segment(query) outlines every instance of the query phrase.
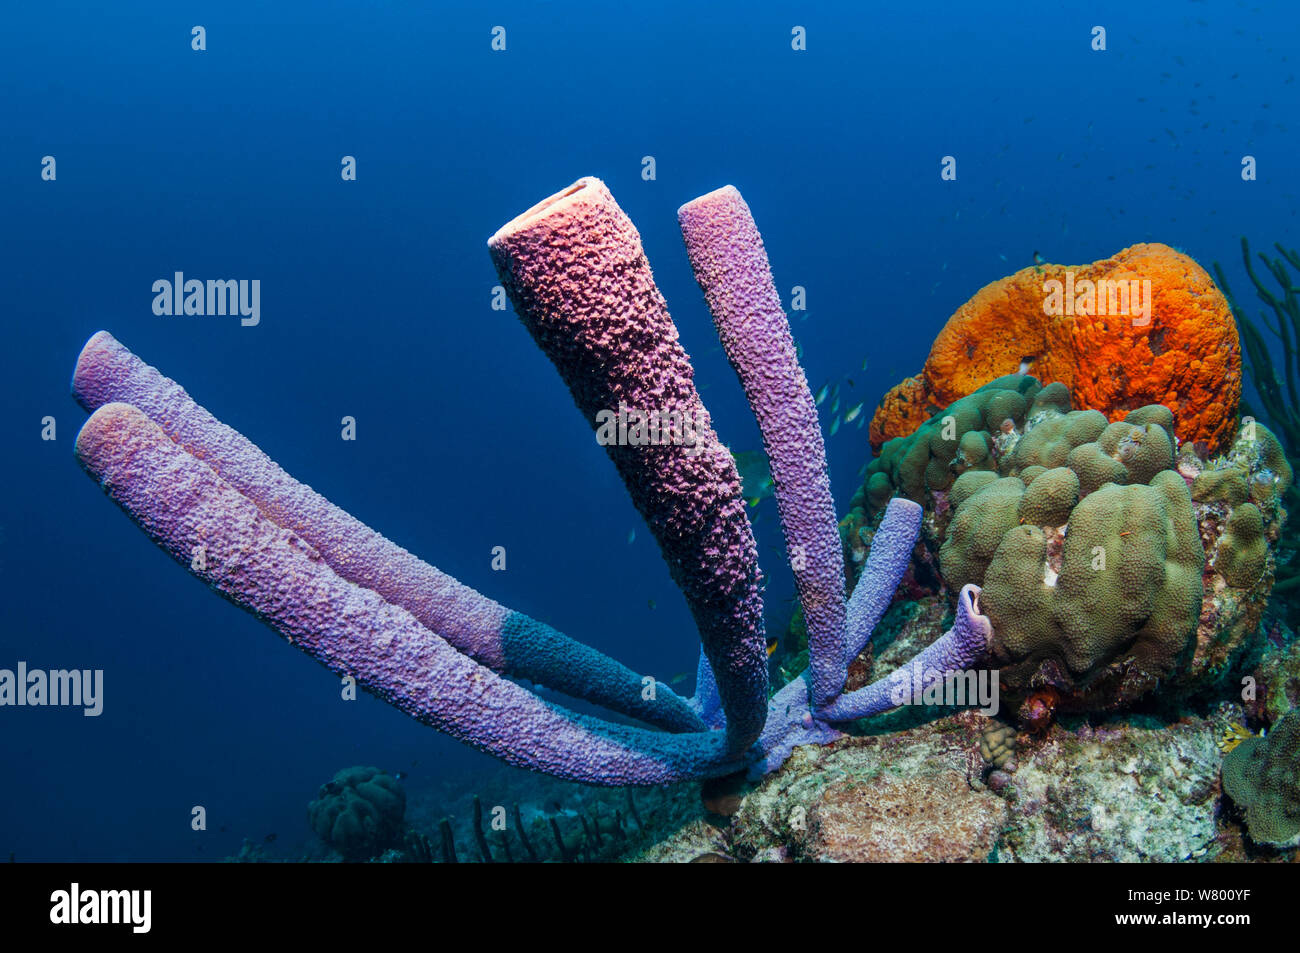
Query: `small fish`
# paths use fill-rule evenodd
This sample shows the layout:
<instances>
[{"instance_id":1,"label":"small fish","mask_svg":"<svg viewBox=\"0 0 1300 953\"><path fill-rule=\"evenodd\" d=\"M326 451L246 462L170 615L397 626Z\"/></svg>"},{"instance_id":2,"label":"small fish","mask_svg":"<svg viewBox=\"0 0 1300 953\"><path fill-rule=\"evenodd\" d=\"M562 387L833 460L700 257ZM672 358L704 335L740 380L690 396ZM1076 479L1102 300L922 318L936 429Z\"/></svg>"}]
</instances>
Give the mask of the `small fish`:
<instances>
[{"instance_id":1,"label":"small fish","mask_svg":"<svg viewBox=\"0 0 1300 953\"><path fill-rule=\"evenodd\" d=\"M860 402L844 414L844 423L850 423L857 419L861 413L865 402Z\"/></svg>"},{"instance_id":2,"label":"small fish","mask_svg":"<svg viewBox=\"0 0 1300 953\"><path fill-rule=\"evenodd\" d=\"M868 366L868 358L864 356L861 367L861 370L865 371Z\"/></svg>"},{"instance_id":3,"label":"small fish","mask_svg":"<svg viewBox=\"0 0 1300 953\"><path fill-rule=\"evenodd\" d=\"M770 497L774 494L774 482L766 455L761 451L733 451L732 455L742 482L742 494L752 507L763 499Z\"/></svg>"},{"instance_id":4,"label":"small fish","mask_svg":"<svg viewBox=\"0 0 1300 953\"><path fill-rule=\"evenodd\" d=\"M830 382L828 381L820 388L815 396L815 406L821 406L824 402L829 394L830 386Z\"/></svg>"},{"instance_id":5,"label":"small fish","mask_svg":"<svg viewBox=\"0 0 1300 953\"><path fill-rule=\"evenodd\" d=\"M863 427L867 420L866 416L861 416L858 420L857 426L859 430Z\"/></svg>"},{"instance_id":6,"label":"small fish","mask_svg":"<svg viewBox=\"0 0 1300 953\"><path fill-rule=\"evenodd\" d=\"M766 652L767 656L770 657L776 652L779 644L779 639L775 637L768 638Z\"/></svg>"},{"instance_id":7,"label":"small fish","mask_svg":"<svg viewBox=\"0 0 1300 953\"><path fill-rule=\"evenodd\" d=\"M669 685L677 685L686 681L692 674L690 671L685 671L676 674L671 677L669 681Z\"/></svg>"},{"instance_id":8,"label":"small fish","mask_svg":"<svg viewBox=\"0 0 1300 953\"><path fill-rule=\"evenodd\" d=\"M838 413L840 405L840 399L838 393L833 400L830 409L830 413L833 415Z\"/></svg>"},{"instance_id":9,"label":"small fish","mask_svg":"<svg viewBox=\"0 0 1300 953\"><path fill-rule=\"evenodd\" d=\"M649 609L654 611L657 607L657 603L653 598L649 598L647 604Z\"/></svg>"},{"instance_id":10,"label":"small fish","mask_svg":"<svg viewBox=\"0 0 1300 953\"><path fill-rule=\"evenodd\" d=\"M795 341L794 344L796 356L799 360L803 360L803 352L802 345L797 341Z\"/></svg>"},{"instance_id":11,"label":"small fish","mask_svg":"<svg viewBox=\"0 0 1300 953\"><path fill-rule=\"evenodd\" d=\"M840 428L841 422L840 418L836 417L833 421L830 430L830 435L833 436L837 433Z\"/></svg>"},{"instance_id":12,"label":"small fish","mask_svg":"<svg viewBox=\"0 0 1300 953\"><path fill-rule=\"evenodd\" d=\"M627 543L629 544L633 543L636 537L636 532L635 527L629 531L627 539Z\"/></svg>"},{"instance_id":13,"label":"small fish","mask_svg":"<svg viewBox=\"0 0 1300 953\"><path fill-rule=\"evenodd\" d=\"M265 843L273 843L277 838L278 834L273 832L266 835L264 839Z\"/></svg>"}]
</instances>

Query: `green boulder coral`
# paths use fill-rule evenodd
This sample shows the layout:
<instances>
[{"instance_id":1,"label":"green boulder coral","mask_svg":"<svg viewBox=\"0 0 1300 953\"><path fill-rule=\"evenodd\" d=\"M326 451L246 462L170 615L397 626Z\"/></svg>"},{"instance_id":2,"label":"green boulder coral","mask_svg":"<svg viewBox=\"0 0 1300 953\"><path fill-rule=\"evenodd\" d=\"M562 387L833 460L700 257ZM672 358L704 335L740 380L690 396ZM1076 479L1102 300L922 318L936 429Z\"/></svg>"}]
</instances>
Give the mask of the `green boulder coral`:
<instances>
[{"instance_id":1,"label":"green boulder coral","mask_svg":"<svg viewBox=\"0 0 1300 953\"><path fill-rule=\"evenodd\" d=\"M1002 667L1002 683L1015 693L1042 678L1088 699L1085 707L1101 707L1131 701L1180 669L1191 653L1201 604L1203 555L1186 485L1174 472L1164 470L1147 485L1108 485L1082 499L1069 515L1069 526L1056 555L1050 553L1048 532L1038 526L1020 525L1004 534L983 578L982 604L994 627L993 655Z\"/></svg>"},{"instance_id":2,"label":"green boulder coral","mask_svg":"<svg viewBox=\"0 0 1300 953\"><path fill-rule=\"evenodd\" d=\"M1243 503L1235 508L1231 513L1216 548L1215 568L1231 586L1250 589L1265 571L1269 548L1264 533L1264 523L1260 510L1252 503Z\"/></svg>"},{"instance_id":3,"label":"green boulder coral","mask_svg":"<svg viewBox=\"0 0 1300 953\"><path fill-rule=\"evenodd\" d=\"M1039 382L1029 375L1009 375L991 382L970 395L957 401L922 425L910 436L890 440L882 447L880 457L868 467L866 484L872 509L881 509L895 492L924 503L927 492L946 491L960 475L970 472L997 471L1000 460L1008 454L1032 410L1031 402L1041 389Z\"/></svg>"},{"instance_id":4,"label":"green boulder coral","mask_svg":"<svg viewBox=\"0 0 1300 953\"><path fill-rule=\"evenodd\" d=\"M1068 457L1075 448L1095 441L1107 425L1106 417L1097 411L1070 411L1062 414L1057 406L1053 406L1038 417L1019 442L1014 457L1013 468L1017 470L1036 464L1049 469L1065 465Z\"/></svg>"},{"instance_id":5,"label":"green boulder coral","mask_svg":"<svg viewBox=\"0 0 1300 953\"><path fill-rule=\"evenodd\" d=\"M1232 507L1239 506L1249 499L1248 473L1236 466L1223 469L1202 471L1194 479L1192 485L1193 500L1198 503L1224 503Z\"/></svg>"},{"instance_id":6,"label":"green boulder coral","mask_svg":"<svg viewBox=\"0 0 1300 953\"><path fill-rule=\"evenodd\" d=\"M1044 471L1027 485L1019 508L1020 516L1025 523L1044 526L1058 526L1066 523L1080 496L1081 484L1077 473L1070 468L1062 467Z\"/></svg>"},{"instance_id":7,"label":"green boulder coral","mask_svg":"<svg viewBox=\"0 0 1300 953\"><path fill-rule=\"evenodd\" d=\"M1224 791L1243 811L1251 838L1259 843L1286 847L1300 845L1300 711L1293 711L1280 721L1266 738L1254 737L1245 740L1228 754L1224 761L1222 775Z\"/></svg>"},{"instance_id":8,"label":"green boulder coral","mask_svg":"<svg viewBox=\"0 0 1300 953\"><path fill-rule=\"evenodd\" d=\"M1246 417L1228 452L1208 461L1199 445L1177 443L1173 413L1161 404L1137 408L1113 423L1098 412L1072 409L1067 388L1014 375L996 380L936 414L912 435L888 442L872 464L843 524L850 583L866 556L865 535L893 494L905 495L925 507L916 572L917 585L941 584L950 595L969 582L983 587L982 606L994 624L994 659L1002 668L1002 686L1012 697L1049 686L1060 692L1062 711L1119 709L1157 687L1185 695L1208 691L1237 674L1233 666L1258 645L1258 622L1273 585L1275 562L1270 546L1278 538L1285 515L1281 502L1294 477L1279 442L1266 428Z\"/></svg>"},{"instance_id":9,"label":"green boulder coral","mask_svg":"<svg viewBox=\"0 0 1300 953\"><path fill-rule=\"evenodd\" d=\"M395 843L402 830L405 808L405 793L397 780L376 768L359 766L339 770L331 781L321 787L317 798L308 805L309 822L318 836L347 860L359 861L374 857Z\"/></svg>"}]
</instances>

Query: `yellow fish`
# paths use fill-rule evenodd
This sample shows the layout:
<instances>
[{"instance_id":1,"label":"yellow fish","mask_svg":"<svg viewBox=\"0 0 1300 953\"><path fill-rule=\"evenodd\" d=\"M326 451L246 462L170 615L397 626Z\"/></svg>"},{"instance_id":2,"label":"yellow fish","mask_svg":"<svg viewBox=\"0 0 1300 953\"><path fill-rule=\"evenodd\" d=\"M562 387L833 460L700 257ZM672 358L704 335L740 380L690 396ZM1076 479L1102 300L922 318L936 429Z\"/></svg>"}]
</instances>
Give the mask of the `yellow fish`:
<instances>
[{"instance_id":1,"label":"yellow fish","mask_svg":"<svg viewBox=\"0 0 1300 953\"><path fill-rule=\"evenodd\" d=\"M768 657L772 656L778 648L779 642L778 638L770 638L767 643L766 653Z\"/></svg>"}]
</instances>

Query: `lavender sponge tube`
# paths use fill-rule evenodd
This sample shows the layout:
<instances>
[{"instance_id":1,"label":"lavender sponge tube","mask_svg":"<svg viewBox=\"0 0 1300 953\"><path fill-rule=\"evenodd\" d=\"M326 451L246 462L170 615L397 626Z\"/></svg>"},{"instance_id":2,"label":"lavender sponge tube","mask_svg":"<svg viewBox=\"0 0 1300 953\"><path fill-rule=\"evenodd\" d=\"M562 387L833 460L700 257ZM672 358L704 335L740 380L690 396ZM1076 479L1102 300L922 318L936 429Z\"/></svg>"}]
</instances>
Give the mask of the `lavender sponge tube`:
<instances>
[{"instance_id":1,"label":"lavender sponge tube","mask_svg":"<svg viewBox=\"0 0 1300 953\"><path fill-rule=\"evenodd\" d=\"M360 686L420 721L514 765L588 783L649 785L727 773L738 766L720 731L672 734L608 723L554 706L470 659L421 624L410 612L339 576L307 539L270 518L206 463L187 452L137 407L111 402L95 411L76 438L76 455L82 466L157 544L216 591L264 621L291 643L341 676L354 676Z\"/></svg>"},{"instance_id":2,"label":"lavender sponge tube","mask_svg":"<svg viewBox=\"0 0 1300 953\"><path fill-rule=\"evenodd\" d=\"M580 412L594 428L658 544L672 576L686 598L716 682L732 751L743 751L760 735L766 711L767 663L756 547L740 493L740 480L729 451L720 444L693 381L693 369L652 275L637 230L599 179L587 177L554 194L505 225L489 241L489 251L518 316L565 381ZM623 411L682 422L677 434L650 436L622 426ZM617 432L610 428L611 415L621 416Z\"/></svg>"},{"instance_id":3,"label":"lavender sponge tube","mask_svg":"<svg viewBox=\"0 0 1300 953\"><path fill-rule=\"evenodd\" d=\"M927 688L951 674L965 670L976 663L987 651L993 628L988 618L979 612L979 587L969 583L961 591L958 598L956 618L951 629L907 663L889 675L865 687L839 697L819 714L829 722L844 722L871 716L905 704L915 704Z\"/></svg>"},{"instance_id":4,"label":"lavender sponge tube","mask_svg":"<svg viewBox=\"0 0 1300 953\"><path fill-rule=\"evenodd\" d=\"M73 396L90 412L114 401L131 404L146 414L185 450L204 461L270 519L306 540L340 577L374 591L390 603L407 609L423 625L492 670L527 679L672 731L699 731L705 727L688 704L665 684L655 683L655 692L646 692L643 677L610 658L521 613L514 612L419 559L289 475L246 437L224 424L192 399L183 387L137 357L105 330L92 335L80 353L72 381Z\"/></svg>"},{"instance_id":5,"label":"lavender sponge tube","mask_svg":"<svg viewBox=\"0 0 1300 953\"><path fill-rule=\"evenodd\" d=\"M841 692L848 672L845 656L845 576L842 550L826 464L825 449L815 403L795 350L789 324L775 287L763 241L740 191L727 185L681 206L678 215L690 262L714 320L723 347L741 383L757 421L770 464L788 554L807 625L812 698L816 708L825 704Z\"/></svg>"}]
</instances>

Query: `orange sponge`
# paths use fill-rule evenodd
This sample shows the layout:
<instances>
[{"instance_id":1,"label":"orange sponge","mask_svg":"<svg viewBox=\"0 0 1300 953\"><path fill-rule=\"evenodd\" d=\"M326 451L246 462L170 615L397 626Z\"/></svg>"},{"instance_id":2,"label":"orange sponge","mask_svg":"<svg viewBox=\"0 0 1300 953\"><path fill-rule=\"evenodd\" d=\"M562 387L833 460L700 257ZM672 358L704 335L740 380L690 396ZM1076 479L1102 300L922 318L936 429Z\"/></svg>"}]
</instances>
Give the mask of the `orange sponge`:
<instances>
[{"instance_id":1,"label":"orange sponge","mask_svg":"<svg viewBox=\"0 0 1300 953\"><path fill-rule=\"evenodd\" d=\"M1163 244L1135 244L1112 257L1082 266L1043 265L1030 267L984 287L955 312L936 338L921 374L904 381L886 394L871 422L870 439L876 453L885 440L913 432L928 416L1000 376L1026 370L1045 383L1060 382L1069 387L1074 405L1100 410L1113 422L1137 407L1160 403L1174 411L1176 431L1186 440L1207 442L1211 452L1222 452L1234 431L1241 388L1241 355L1237 329L1226 300L1208 275L1192 258Z\"/></svg>"}]
</instances>

